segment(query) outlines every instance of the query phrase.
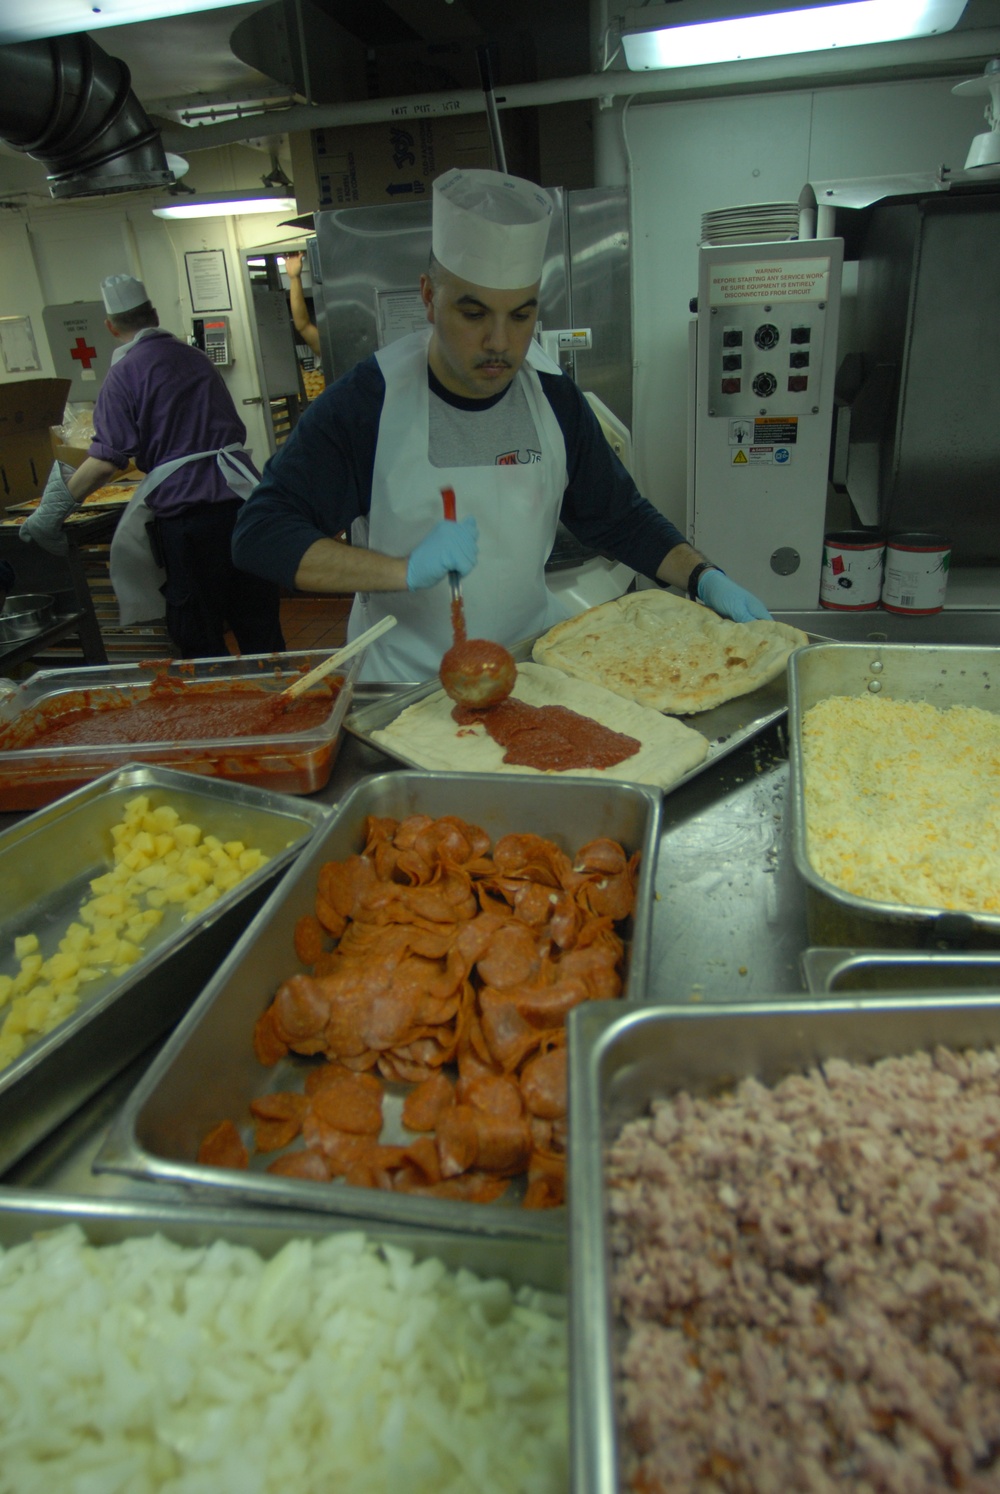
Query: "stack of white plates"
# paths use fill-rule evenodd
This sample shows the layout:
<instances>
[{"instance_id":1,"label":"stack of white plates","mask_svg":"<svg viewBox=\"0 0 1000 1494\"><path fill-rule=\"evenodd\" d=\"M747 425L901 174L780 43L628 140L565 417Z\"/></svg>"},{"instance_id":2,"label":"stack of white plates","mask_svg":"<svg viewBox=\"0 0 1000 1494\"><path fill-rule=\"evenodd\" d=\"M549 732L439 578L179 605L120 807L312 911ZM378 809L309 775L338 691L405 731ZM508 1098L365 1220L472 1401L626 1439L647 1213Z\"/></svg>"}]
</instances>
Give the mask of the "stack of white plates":
<instances>
[{"instance_id":1,"label":"stack of white plates","mask_svg":"<svg viewBox=\"0 0 1000 1494\"><path fill-rule=\"evenodd\" d=\"M799 208L797 203L763 203L738 206L702 214L701 222L701 243L711 245L781 241L798 238Z\"/></svg>"}]
</instances>

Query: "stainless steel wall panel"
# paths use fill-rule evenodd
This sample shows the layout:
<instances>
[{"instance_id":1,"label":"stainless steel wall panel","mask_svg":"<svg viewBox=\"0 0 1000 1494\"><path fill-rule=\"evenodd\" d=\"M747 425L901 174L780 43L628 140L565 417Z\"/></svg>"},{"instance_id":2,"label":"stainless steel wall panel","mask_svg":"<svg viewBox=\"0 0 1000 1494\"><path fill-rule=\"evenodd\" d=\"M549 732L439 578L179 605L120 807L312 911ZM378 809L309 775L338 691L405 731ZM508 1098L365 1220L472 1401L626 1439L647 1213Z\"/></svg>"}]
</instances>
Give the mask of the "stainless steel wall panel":
<instances>
[{"instance_id":1,"label":"stainless steel wall panel","mask_svg":"<svg viewBox=\"0 0 1000 1494\"><path fill-rule=\"evenodd\" d=\"M571 325L591 328L595 331L593 347L575 355L574 377L581 387L598 395L631 431L632 421L631 254L627 191L623 188L597 188L566 193L566 205L571 273Z\"/></svg>"},{"instance_id":2,"label":"stainless steel wall panel","mask_svg":"<svg viewBox=\"0 0 1000 1494\"><path fill-rule=\"evenodd\" d=\"M1000 402L1000 369L995 350L995 331L1000 315L1000 192L980 191L877 204L872 210L860 254L857 305L858 336L864 379L854 399L846 489L855 497L854 477L863 485L858 495L864 504L871 476L862 476L863 457L858 445L878 439L878 523L886 533L923 529L943 532L952 542L954 560L960 564L994 564L1000 561L1000 526L996 521L996 411Z\"/></svg>"}]
</instances>

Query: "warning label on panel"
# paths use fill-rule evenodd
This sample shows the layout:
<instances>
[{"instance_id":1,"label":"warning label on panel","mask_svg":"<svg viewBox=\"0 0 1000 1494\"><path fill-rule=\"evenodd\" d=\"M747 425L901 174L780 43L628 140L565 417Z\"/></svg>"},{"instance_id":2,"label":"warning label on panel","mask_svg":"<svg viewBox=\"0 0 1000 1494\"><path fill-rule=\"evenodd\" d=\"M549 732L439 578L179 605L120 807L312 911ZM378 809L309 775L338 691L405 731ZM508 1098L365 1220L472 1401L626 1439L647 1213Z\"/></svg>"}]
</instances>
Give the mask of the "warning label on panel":
<instances>
[{"instance_id":1,"label":"warning label on panel","mask_svg":"<svg viewBox=\"0 0 1000 1494\"><path fill-rule=\"evenodd\" d=\"M772 417L754 419L754 442L755 446L768 445L796 445L798 421L797 417L782 418Z\"/></svg>"},{"instance_id":2,"label":"warning label on panel","mask_svg":"<svg viewBox=\"0 0 1000 1494\"><path fill-rule=\"evenodd\" d=\"M830 257L749 261L743 263L721 264L711 269L709 277L709 303L713 306L751 302L815 302L827 300L829 293Z\"/></svg>"},{"instance_id":3,"label":"warning label on panel","mask_svg":"<svg viewBox=\"0 0 1000 1494\"><path fill-rule=\"evenodd\" d=\"M754 446L749 449L749 464L764 464L781 466L789 464L792 458L792 453L789 447L782 446Z\"/></svg>"},{"instance_id":4,"label":"warning label on panel","mask_svg":"<svg viewBox=\"0 0 1000 1494\"><path fill-rule=\"evenodd\" d=\"M744 465L748 464L748 457L746 452L741 448L736 451L733 457L733 465Z\"/></svg>"}]
</instances>

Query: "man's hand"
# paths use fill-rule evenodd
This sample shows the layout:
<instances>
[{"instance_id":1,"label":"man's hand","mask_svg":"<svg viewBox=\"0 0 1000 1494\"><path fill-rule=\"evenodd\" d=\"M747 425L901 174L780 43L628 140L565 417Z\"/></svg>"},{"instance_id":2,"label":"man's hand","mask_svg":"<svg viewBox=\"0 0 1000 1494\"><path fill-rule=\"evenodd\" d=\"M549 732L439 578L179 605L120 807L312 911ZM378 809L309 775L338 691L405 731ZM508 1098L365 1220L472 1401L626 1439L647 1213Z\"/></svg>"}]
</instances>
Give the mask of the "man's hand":
<instances>
[{"instance_id":1,"label":"man's hand","mask_svg":"<svg viewBox=\"0 0 1000 1494\"><path fill-rule=\"evenodd\" d=\"M770 620L771 614L757 598L734 582L719 569L707 569L698 577L697 590L699 600L721 615L737 622L749 622L753 620Z\"/></svg>"},{"instance_id":2,"label":"man's hand","mask_svg":"<svg viewBox=\"0 0 1000 1494\"><path fill-rule=\"evenodd\" d=\"M290 279L296 279L301 278L303 262L303 256L302 252L291 252L285 255L285 269Z\"/></svg>"},{"instance_id":3,"label":"man's hand","mask_svg":"<svg viewBox=\"0 0 1000 1494\"><path fill-rule=\"evenodd\" d=\"M69 546L63 527L65 519L80 506L80 501L75 498L69 490L64 472L72 474L73 468L55 461L43 492L39 506L24 522L19 531L19 538L25 542L33 541L49 553L62 556L68 554Z\"/></svg>"},{"instance_id":4,"label":"man's hand","mask_svg":"<svg viewBox=\"0 0 1000 1494\"><path fill-rule=\"evenodd\" d=\"M407 566L407 585L409 590L423 589L439 582L451 570L463 577L475 567L478 556L478 527L474 517L470 516L457 522L450 520L441 520L416 547L410 555Z\"/></svg>"}]
</instances>

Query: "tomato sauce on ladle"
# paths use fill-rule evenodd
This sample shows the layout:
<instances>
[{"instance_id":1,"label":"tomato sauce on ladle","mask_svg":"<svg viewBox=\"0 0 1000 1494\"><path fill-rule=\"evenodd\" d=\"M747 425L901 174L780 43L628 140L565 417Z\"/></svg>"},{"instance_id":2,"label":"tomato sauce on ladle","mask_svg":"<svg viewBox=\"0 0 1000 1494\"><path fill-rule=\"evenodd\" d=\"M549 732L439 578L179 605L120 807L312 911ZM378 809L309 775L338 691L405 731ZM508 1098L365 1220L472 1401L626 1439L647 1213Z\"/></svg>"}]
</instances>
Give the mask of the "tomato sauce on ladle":
<instances>
[{"instance_id":1,"label":"tomato sauce on ladle","mask_svg":"<svg viewBox=\"0 0 1000 1494\"><path fill-rule=\"evenodd\" d=\"M517 670L513 656L501 645L487 639L467 639L460 578L457 572L448 572L452 595L451 616L454 643L443 656L438 674L446 694L460 705L475 709L484 709L498 704L509 696L516 680ZM455 495L453 489L445 487L442 491L445 519L456 522Z\"/></svg>"}]
</instances>

